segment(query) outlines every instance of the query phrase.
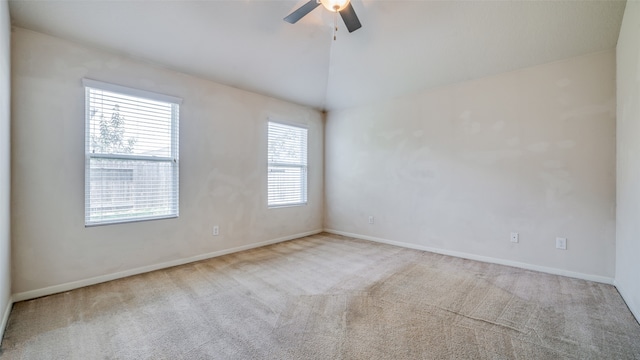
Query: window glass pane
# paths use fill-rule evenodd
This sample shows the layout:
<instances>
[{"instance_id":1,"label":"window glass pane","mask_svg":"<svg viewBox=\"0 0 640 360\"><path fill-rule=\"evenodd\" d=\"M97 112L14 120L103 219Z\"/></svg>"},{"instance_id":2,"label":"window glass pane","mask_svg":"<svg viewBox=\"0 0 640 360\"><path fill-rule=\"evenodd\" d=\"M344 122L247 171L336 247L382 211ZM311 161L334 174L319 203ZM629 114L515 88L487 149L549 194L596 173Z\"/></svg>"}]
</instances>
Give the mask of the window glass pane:
<instances>
[{"instance_id":1,"label":"window glass pane","mask_svg":"<svg viewBox=\"0 0 640 360\"><path fill-rule=\"evenodd\" d=\"M306 203L306 191L304 191L306 182L306 169L299 167L268 167L268 204L272 206L292 204L301 204Z\"/></svg>"},{"instance_id":2,"label":"window glass pane","mask_svg":"<svg viewBox=\"0 0 640 360\"><path fill-rule=\"evenodd\" d=\"M307 129L280 124L270 122L269 125L269 163L275 163L305 165L307 164Z\"/></svg>"},{"instance_id":3,"label":"window glass pane","mask_svg":"<svg viewBox=\"0 0 640 360\"><path fill-rule=\"evenodd\" d=\"M163 162L155 161L108 159L101 158L90 159L89 222L110 221L125 218L148 218L174 214L176 204L173 198L174 188L172 162L168 161Z\"/></svg>"},{"instance_id":4,"label":"window glass pane","mask_svg":"<svg viewBox=\"0 0 640 360\"><path fill-rule=\"evenodd\" d=\"M172 104L139 98L97 89L89 89L90 93L89 100L89 107L90 147L89 151L93 153L110 154L130 154L150 156L171 157Z\"/></svg>"}]
</instances>

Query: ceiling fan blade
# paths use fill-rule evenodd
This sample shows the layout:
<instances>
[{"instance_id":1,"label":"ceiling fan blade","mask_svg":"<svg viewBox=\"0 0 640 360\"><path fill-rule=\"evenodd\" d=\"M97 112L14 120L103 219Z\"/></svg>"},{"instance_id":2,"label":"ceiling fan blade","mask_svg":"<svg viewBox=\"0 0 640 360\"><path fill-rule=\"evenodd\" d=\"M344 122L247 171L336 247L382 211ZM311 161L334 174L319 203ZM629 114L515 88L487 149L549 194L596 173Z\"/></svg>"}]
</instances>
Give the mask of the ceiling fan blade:
<instances>
[{"instance_id":1,"label":"ceiling fan blade","mask_svg":"<svg viewBox=\"0 0 640 360\"><path fill-rule=\"evenodd\" d=\"M350 33L358 29L362 26L351 3L351 1L344 9L339 12L347 28Z\"/></svg>"},{"instance_id":2,"label":"ceiling fan blade","mask_svg":"<svg viewBox=\"0 0 640 360\"><path fill-rule=\"evenodd\" d=\"M311 0L299 8L284 18L285 21L294 24L321 4L315 0Z\"/></svg>"}]
</instances>

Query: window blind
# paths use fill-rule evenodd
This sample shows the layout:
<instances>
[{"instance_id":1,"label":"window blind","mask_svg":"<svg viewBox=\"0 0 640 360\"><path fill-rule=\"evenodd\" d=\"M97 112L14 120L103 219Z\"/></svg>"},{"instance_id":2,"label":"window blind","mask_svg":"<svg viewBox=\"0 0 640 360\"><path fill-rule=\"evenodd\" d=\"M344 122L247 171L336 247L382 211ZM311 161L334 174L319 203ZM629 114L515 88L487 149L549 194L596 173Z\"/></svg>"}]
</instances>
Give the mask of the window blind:
<instances>
[{"instance_id":1,"label":"window blind","mask_svg":"<svg viewBox=\"0 0 640 360\"><path fill-rule=\"evenodd\" d=\"M268 207L299 205L307 204L307 137L308 129L274 122L268 122Z\"/></svg>"},{"instance_id":2,"label":"window blind","mask_svg":"<svg viewBox=\"0 0 640 360\"><path fill-rule=\"evenodd\" d=\"M85 79L85 226L174 217L178 216L179 191L178 186L179 173L178 138L179 99L163 95Z\"/></svg>"}]
</instances>

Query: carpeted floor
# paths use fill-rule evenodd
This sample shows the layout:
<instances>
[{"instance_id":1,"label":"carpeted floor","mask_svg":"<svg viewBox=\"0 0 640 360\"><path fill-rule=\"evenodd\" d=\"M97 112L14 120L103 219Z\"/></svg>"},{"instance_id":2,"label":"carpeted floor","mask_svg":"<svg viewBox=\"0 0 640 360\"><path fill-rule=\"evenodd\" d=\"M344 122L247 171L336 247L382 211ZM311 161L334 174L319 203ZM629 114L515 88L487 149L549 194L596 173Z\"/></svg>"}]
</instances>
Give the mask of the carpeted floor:
<instances>
[{"instance_id":1,"label":"carpeted floor","mask_svg":"<svg viewBox=\"0 0 640 360\"><path fill-rule=\"evenodd\" d=\"M1 359L425 359L640 359L640 327L613 286L401 248L327 234L314 236L128 278L15 304L12 312L2 345Z\"/></svg>"}]
</instances>

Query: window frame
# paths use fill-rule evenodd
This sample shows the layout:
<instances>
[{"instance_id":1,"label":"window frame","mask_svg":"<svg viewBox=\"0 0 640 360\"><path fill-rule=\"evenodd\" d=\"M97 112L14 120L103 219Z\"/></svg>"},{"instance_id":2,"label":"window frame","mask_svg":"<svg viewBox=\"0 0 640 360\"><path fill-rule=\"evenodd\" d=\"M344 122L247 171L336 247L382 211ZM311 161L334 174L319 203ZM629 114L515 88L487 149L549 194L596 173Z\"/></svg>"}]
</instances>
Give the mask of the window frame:
<instances>
[{"instance_id":1,"label":"window frame","mask_svg":"<svg viewBox=\"0 0 640 360\"><path fill-rule=\"evenodd\" d=\"M303 206L308 204L308 183L309 179L308 172L309 163L308 159L309 141L309 127L303 124L282 121L280 120L268 119L267 124L267 205L268 209ZM270 157L271 153L269 148L270 136L270 125L272 123L278 126L290 127L304 130L305 139L304 140L306 148L304 151L304 164L288 163L275 163L270 161ZM300 188L302 201L298 202L293 202L273 204L270 203L269 192L270 184L269 179L269 175L271 167L277 167L300 168L301 170Z\"/></svg>"},{"instance_id":2,"label":"window frame","mask_svg":"<svg viewBox=\"0 0 640 360\"><path fill-rule=\"evenodd\" d=\"M84 139L85 147L85 191L84 195L85 217L85 227L136 222L162 219L177 218L179 214L179 108L182 103L182 99L177 97L128 87L85 78L82 80L85 96L85 135ZM90 137L91 139L90 112L90 93L91 89L110 92L120 95L165 103L171 106L170 139L170 156L165 156L95 153L91 152ZM171 192L167 197L172 205L170 213L161 215L120 217L108 220L91 220L91 159L106 159L148 162L162 162L171 164Z\"/></svg>"}]
</instances>

